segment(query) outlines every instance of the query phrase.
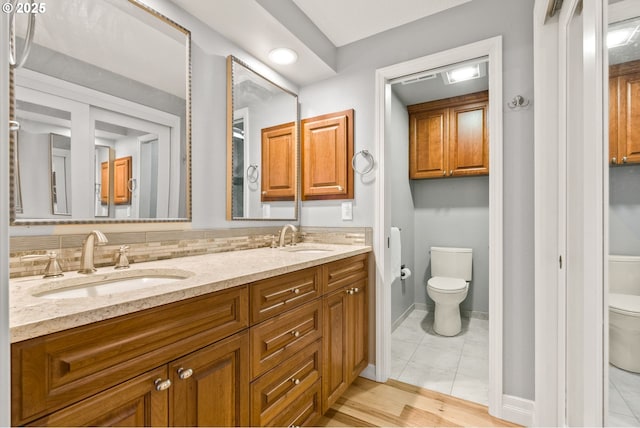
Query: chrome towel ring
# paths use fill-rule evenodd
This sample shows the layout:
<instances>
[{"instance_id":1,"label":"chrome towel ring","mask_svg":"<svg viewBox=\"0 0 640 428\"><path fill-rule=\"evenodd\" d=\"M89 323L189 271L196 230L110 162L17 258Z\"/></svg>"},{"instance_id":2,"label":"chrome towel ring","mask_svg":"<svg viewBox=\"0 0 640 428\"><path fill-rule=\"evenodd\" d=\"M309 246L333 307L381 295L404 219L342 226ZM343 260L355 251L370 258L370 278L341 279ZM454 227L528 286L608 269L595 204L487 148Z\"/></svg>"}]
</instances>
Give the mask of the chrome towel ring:
<instances>
[{"instance_id":1,"label":"chrome towel ring","mask_svg":"<svg viewBox=\"0 0 640 428\"><path fill-rule=\"evenodd\" d=\"M366 174L373 170L375 164L375 160L372 154L367 150L365 149L358 152L353 156L351 164L354 171L359 174L362 175ZM356 160L358 155L362 155L367 161L367 166L360 170L356 167Z\"/></svg>"},{"instance_id":2,"label":"chrome towel ring","mask_svg":"<svg viewBox=\"0 0 640 428\"><path fill-rule=\"evenodd\" d=\"M258 168L259 168L257 164L250 164L248 168L247 169L247 180L251 183L255 183L258 181L259 177L259 172Z\"/></svg>"}]
</instances>

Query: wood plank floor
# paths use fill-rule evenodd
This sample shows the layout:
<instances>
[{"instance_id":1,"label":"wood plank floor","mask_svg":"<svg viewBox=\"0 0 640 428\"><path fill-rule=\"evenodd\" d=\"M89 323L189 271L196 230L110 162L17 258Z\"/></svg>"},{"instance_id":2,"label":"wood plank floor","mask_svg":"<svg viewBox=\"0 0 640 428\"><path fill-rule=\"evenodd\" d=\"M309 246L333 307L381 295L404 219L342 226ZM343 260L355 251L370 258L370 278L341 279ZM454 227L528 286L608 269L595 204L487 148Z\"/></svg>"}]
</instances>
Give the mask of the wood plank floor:
<instances>
[{"instance_id":1,"label":"wood plank floor","mask_svg":"<svg viewBox=\"0 0 640 428\"><path fill-rule=\"evenodd\" d=\"M481 405L390 379L384 384L358 377L343 395L318 422L318 426L342 427L347 426L354 427L375 426L380 427L395 426L399 427L418 426L445 426L449 427L470 426L513 427L517 425L490 416L486 407Z\"/></svg>"}]
</instances>

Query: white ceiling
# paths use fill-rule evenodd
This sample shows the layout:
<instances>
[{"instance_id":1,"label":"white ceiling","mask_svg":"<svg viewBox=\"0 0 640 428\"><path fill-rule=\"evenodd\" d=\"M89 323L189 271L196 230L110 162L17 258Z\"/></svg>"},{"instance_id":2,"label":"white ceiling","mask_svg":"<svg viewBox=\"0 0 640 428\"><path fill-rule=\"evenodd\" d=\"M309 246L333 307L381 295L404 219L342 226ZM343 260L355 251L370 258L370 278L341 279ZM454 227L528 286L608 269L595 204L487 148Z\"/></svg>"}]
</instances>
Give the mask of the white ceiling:
<instances>
[{"instance_id":1,"label":"white ceiling","mask_svg":"<svg viewBox=\"0 0 640 428\"><path fill-rule=\"evenodd\" d=\"M338 48L345 45L422 18L465 3L472 0L320 0L292 0Z\"/></svg>"},{"instance_id":2,"label":"white ceiling","mask_svg":"<svg viewBox=\"0 0 640 428\"><path fill-rule=\"evenodd\" d=\"M336 73L335 64L336 48L347 44L465 3L472 0L214 0L171 0L176 4L265 64L296 84L303 86L331 77ZM281 66L271 63L268 59L269 51L277 47L289 47L295 50L300 58L294 65Z\"/></svg>"}]
</instances>

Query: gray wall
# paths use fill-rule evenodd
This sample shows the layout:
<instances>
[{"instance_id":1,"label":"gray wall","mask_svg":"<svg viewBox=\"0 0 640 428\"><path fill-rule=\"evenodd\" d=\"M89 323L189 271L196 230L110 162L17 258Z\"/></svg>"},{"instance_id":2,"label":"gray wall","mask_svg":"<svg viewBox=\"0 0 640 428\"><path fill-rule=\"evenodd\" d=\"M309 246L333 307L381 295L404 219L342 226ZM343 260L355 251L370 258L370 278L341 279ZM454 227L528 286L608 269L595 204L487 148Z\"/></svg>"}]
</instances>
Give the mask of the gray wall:
<instances>
[{"instance_id":1,"label":"gray wall","mask_svg":"<svg viewBox=\"0 0 640 428\"><path fill-rule=\"evenodd\" d=\"M392 98L390 124L390 140L393 147L391 151L391 159L387 159L389 169L392 173L390 177L391 199L391 225L401 227L402 249L402 263L415 272L414 243L414 209L410 183L408 179L408 138L409 132L408 128L409 122L408 114L405 106L393 92ZM404 281L396 277L391 286L391 319L394 323L415 301L415 292L414 279L416 278L415 274Z\"/></svg>"},{"instance_id":2,"label":"gray wall","mask_svg":"<svg viewBox=\"0 0 640 428\"><path fill-rule=\"evenodd\" d=\"M610 254L623 255L640 255L640 209L640 165L631 165L627 166L610 167L609 177L610 201L609 234Z\"/></svg>"},{"instance_id":3,"label":"gray wall","mask_svg":"<svg viewBox=\"0 0 640 428\"><path fill-rule=\"evenodd\" d=\"M533 0L506 1L500 0L484 0L470 2L430 17L424 18L338 49L338 76L300 89L302 117L350 108L355 108L355 150L368 149L379 159L374 140L375 118L375 69L499 35L503 36L503 83L504 103L518 93L530 99L533 92ZM504 273L504 393L529 399L534 399L534 310L533 153L533 108L514 112L504 108ZM353 219L348 225L359 226L370 226L374 224L375 177L356 177ZM317 203L303 202L301 221L304 226L344 226L346 222L340 221L340 201Z\"/></svg>"},{"instance_id":4,"label":"gray wall","mask_svg":"<svg viewBox=\"0 0 640 428\"><path fill-rule=\"evenodd\" d=\"M488 313L489 302L489 178L484 176L421 180L414 180L413 193L415 204L415 245L416 303L433 305L433 301L427 296L426 287L427 281L431 276L430 247L435 246L473 248L473 270L468 295L461 305L462 309Z\"/></svg>"}]
</instances>

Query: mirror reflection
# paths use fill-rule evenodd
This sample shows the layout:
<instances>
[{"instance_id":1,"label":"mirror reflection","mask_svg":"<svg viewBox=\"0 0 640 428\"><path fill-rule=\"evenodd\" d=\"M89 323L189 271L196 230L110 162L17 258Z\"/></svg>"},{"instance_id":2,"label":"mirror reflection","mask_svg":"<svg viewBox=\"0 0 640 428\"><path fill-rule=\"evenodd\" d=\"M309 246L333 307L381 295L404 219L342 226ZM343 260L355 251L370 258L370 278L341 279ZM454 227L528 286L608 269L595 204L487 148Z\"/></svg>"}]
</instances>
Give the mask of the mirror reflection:
<instances>
[{"instance_id":1,"label":"mirror reflection","mask_svg":"<svg viewBox=\"0 0 640 428\"><path fill-rule=\"evenodd\" d=\"M21 129L13 134L14 172L11 178L13 194L11 217L13 224L123 220L132 221L190 219L189 161L190 33L137 1L87 0L59 0L47 5L47 13L38 15L33 45L24 67L14 70L15 118ZM16 26L18 52L21 49L28 19L18 16Z\"/></svg>"},{"instance_id":2,"label":"mirror reflection","mask_svg":"<svg viewBox=\"0 0 640 428\"><path fill-rule=\"evenodd\" d=\"M609 22L606 42L609 62L609 246L608 264L609 278L608 308L609 324L609 403L608 426L640 426L640 407L638 399L640 395L640 295L640 205L640 117L637 112L640 105L640 9L637 1L617 1L609 0Z\"/></svg>"},{"instance_id":3,"label":"mirror reflection","mask_svg":"<svg viewBox=\"0 0 640 428\"><path fill-rule=\"evenodd\" d=\"M243 220L251 219L292 220L297 219L298 181L298 103L296 95L282 88L255 72L235 57L229 56L228 61L228 171L227 219Z\"/></svg>"}]
</instances>

